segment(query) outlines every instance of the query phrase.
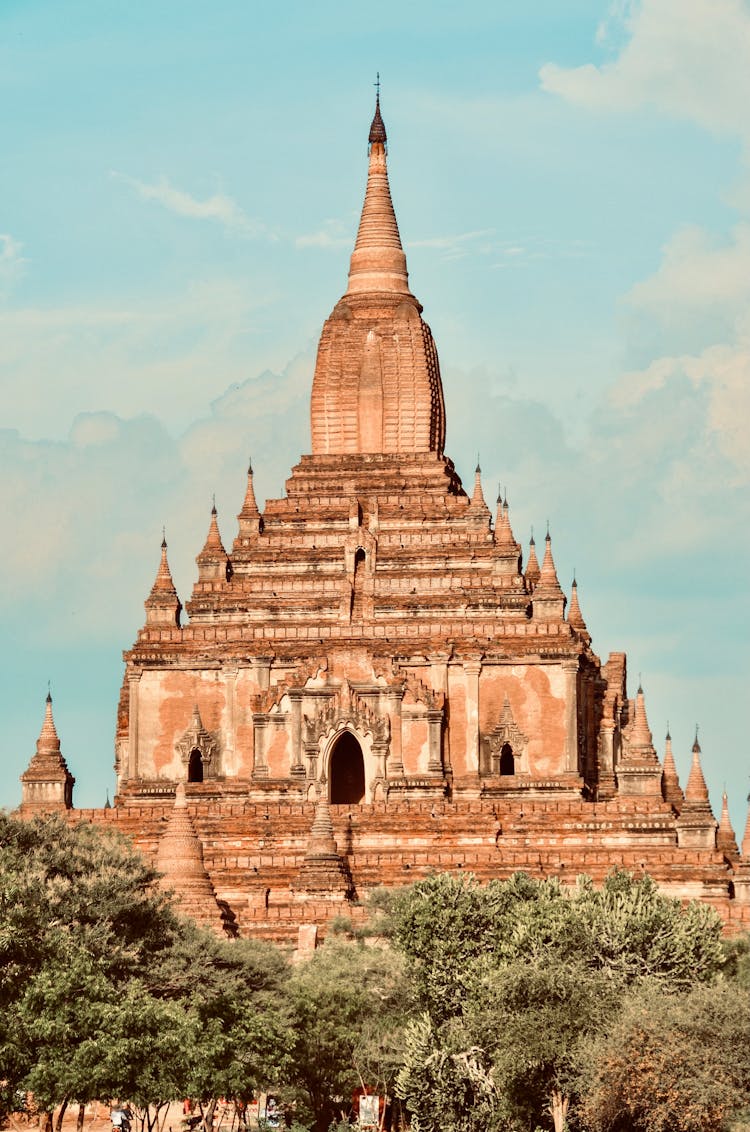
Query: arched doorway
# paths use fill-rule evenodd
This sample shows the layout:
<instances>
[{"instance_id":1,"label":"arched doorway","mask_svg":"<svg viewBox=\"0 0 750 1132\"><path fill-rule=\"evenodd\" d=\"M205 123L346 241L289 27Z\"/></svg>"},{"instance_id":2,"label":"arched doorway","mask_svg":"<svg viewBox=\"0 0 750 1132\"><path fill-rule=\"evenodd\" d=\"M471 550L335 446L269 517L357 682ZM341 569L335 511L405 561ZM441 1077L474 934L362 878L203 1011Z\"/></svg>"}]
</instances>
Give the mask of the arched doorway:
<instances>
[{"instance_id":1,"label":"arched doorway","mask_svg":"<svg viewBox=\"0 0 750 1132\"><path fill-rule=\"evenodd\" d=\"M188 765L188 782L195 783L203 782L203 763L201 753L198 749L193 749L191 752Z\"/></svg>"},{"instance_id":2,"label":"arched doorway","mask_svg":"<svg viewBox=\"0 0 750 1132\"><path fill-rule=\"evenodd\" d=\"M500 764L499 768L501 776L510 775L514 775L515 769L514 757L512 748L509 743L505 743L502 747L500 755Z\"/></svg>"},{"instance_id":3,"label":"arched doorway","mask_svg":"<svg viewBox=\"0 0 750 1132\"><path fill-rule=\"evenodd\" d=\"M365 793L365 779L363 754L359 743L351 732L345 731L336 741L330 756L329 772L330 800L331 804L358 804L363 801Z\"/></svg>"}]
</instances>

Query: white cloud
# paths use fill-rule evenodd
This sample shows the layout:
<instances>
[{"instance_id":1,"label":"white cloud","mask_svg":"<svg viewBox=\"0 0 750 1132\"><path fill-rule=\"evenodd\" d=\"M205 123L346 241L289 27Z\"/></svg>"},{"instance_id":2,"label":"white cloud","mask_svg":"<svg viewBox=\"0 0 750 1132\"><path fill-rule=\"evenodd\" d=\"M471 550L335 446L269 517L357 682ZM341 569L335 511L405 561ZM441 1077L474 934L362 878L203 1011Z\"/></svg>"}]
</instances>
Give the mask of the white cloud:
<instances>
[{"instance_id":1,"label":"white cloud","mask_svg":"<svg viewBox=\"0 0 750 1132\"><path fill-rule=\"evenodd\" d=\"M750 418L750 341L734 345L716 345L696 356L664 357L657 359L642 371L625 374L612 392L613 408L648 413L653 400L650 395L662 391L674 390L676 396L688 397L690 388L704 394L704 429L700 437L700 444L713 446L725 462L722 480L736 485L750 485L750 446L746 435ZM668 416L659 422L664 429L669 429L673 423ZM721 481L712 485L720 492Z\"/></svg>"},{"instance_id":2,"label":"white cloud","mask_svg":"<svg viewBox=\"0 0 750 1132\"><path fill-rule=\"evenodd\" d=\"M421 248L432 249L443 253L443 259L461 258L469 254L485 253L496 246L496 232L494 228L490 228L463 233L443 235L408 241L407 248Z\"/></svg>"},{"instance_id":3,"label":"white cloud","mask_svg":"<svg viewBox=\"0 0 750 1132\"><path fill-rule=\"evenodd\" d=\"M623 298L621 309L628 343L639 363L644 358L644 344L652 357L698 354L722 342L737 349L740 329L750 309L750 223L743 221L735 226L730 233L720 238L697 226L683 227L674 234L663 249L661 263L652 275L636 283Z\"/></svg>"},{"instance_id":4,"label":"white cloud","mask_svg":"<svg viewBox=\"0 0 750 1132\"><path fill-rule=\"evenodd\" d=\"M9 234L0 233L0 297L4 296L21 273L27 261L22 256L22 244Z\"/></svg>"},{"instance_id":5,"label":"white cloud","mask_svg":"<svg viewBox=\"0 0 750 1132\"><path fill-rule=\"evenodd\" d=\"M352 220L348 223L335 219L327 219L317 231L300 235L294 239L295 246L299 248L315 247L320 248L330 248L353 247L356 222Z\"/></svg>"},{"instance_id":6,"label":"white cloud","mask_svg":"<svg viewBox=\"0 0 750 1132\"><path fill-rule=\"evenodd\" d=\"M719 242L698 226L683 227L672 238L664 250L661 265L652 276L636 284L627 296L627 302L632 306L656 314L664 320L672 319L677 312L684 317L716 307L736 317L750 305L750 223L742 222L735 227L729 240Z\"/></svg>"},{"instance_id":7,"label":"white cloud","mask_svg":"<svg viewBox=\"0 0 750 1132\"><path fill-rule=\"evenodd\" d=\"M613 41L619 53L612 61L569 68L549 63L539 70L542 88L576 104L599 110L632 110L650 106L679 119L688 120L719 134L733 133L750 142L750 119L746 111L750 101L750 10L745 0L642 0L638 3L614 5L609 20L600 28L596 39L601 45Z\"/></svg>"},{"instance_id":8,"label":"white cloud","mask_svg":"<svg viewBox=\"0 0 750 1132\"><path fill-rule=\"evenodd\" d=\"M174 214L193 219L217 221L229 230L250 237L269 236L268 231L263 224L248 217L237 203L230 197L222 193L215 193L202 201L185 191L173 186L165 176L160 177L157 182L150 184L121 173L113 172L112 176L128 185L143 199L155 201Z\"/></svg>"},{"instance_id":9,"label":"white cloud","mask_svg":"<svg viewBox=\"0 0 750 1132\"><path fill-rule=\"evenodd\" d=\"M530 262L551 258L577 258L587 254L589 249L587 243L577 240L554 240L531 233L515 233L509 238L502 238L494 227L460 233L431 236L406 242L406 249L425 249L437 253L442 261L446 262L458 259L483 257L492 259L491 268L502 268L524 265Z\"/></svg>"},{"instance_id":10,"label":"white cloud","mask_svg":"<svg viewBox=\"0 0 750 1132\"><path fill-rule=\"evenodd\" d=\"M125 306L112 306L102 303L0 310L0 394L12 399L13 417L10 422L28 437L64 437L68 422L78 413L95 411L104 407L126 418L141 412L157 414L177 431L199 416L216 387L215 376L218 371L226 383L245 381L253 333L260 330L270 299L261 282L220 278L188 287L168 300L154 303L146 295Z\"/></svg>"},{"instance_id":11,"label":"white cloud","mask_svg":"<svg viewBox=\"0 0 750 1132\"><path fill-rule=\"evenodd\" d=\"M701 397L704 415L699 439L694 427L684 449L699 466L709 459L710 447L723 462L725 483L750 485L750 446L746 437L750 415L750 222L737 223L728 238L720 241L701 228L693 226L680 229L664 248L662 262L652 276L636 284L625 297L625 306L641 319L641 327L650 325L653 347L649 364L624 374L612 391L611 402L615 409L643 415L653 411L653 405L670 398ZM668 429L673 422L664 414L662 424ZM722 484L715 482L717 493Z\"/></svg>"}]
</instances>

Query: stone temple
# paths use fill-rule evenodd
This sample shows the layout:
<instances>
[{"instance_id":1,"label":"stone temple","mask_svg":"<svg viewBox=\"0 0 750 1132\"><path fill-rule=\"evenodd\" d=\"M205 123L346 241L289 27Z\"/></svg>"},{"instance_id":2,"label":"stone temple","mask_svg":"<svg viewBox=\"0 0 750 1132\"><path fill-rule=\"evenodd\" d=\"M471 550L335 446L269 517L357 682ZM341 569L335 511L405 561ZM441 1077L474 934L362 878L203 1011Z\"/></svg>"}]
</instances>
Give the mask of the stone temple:
<instances>
[{"instance_id":1,"label":"stone temple","mask_svg":"<svg viewBox=\"0 0 750 1132\"><path fill-rule=\"evenodd\" d=\"M533 540L525 557L512 529L507 501L499 499L493 514L484 497L479 469L468 493L444 451L445 411L437 348L412 291L388 182L386 133L378 101L370 130L367 187L346 288L322 329L311 395L311 451L292 469L284 497L257 507L250 468L234 541L226 550L214 508L185 622L168 564L166 542L135 645L127 652L116 728L115 805L99 811L72 810L73 779L63 759L49 701L37 751L23 777L22 815L50 808L119 828L156 862L187 912L220 930L282 940L316 932L335 915L363 916L362 898L376 886L405 884L432 869L466 869L485 879L520 870L572 880L584 870L600 881L614 866L651 873L666 891L711 902L732 928L750 923L750 827L740 855L725 807L719 824L711 811L696 740L690 777L682 791L668 739L662 761L654 750L642 689L629 696L625 654L595 655L574 584L568 601L558 580L548 533L539 564Z\"/></svg>"}]
</instances>

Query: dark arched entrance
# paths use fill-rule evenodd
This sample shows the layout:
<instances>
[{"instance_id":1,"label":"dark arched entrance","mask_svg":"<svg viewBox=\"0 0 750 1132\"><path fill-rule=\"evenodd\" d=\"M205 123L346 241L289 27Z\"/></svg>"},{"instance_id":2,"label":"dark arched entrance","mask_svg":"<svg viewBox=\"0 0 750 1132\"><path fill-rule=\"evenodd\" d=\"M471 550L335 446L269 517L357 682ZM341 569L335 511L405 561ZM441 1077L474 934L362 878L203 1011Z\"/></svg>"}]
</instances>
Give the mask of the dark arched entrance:
<instances>
[{"instance_id":1,"label":"dark arched entrance","mask_svg":"<svg viewBox=\"0 0 750 1132\"><path fill-rule=\"evenodd\" d=\"M499 769L501 775L514 775L515 769L514 757L512 748L509 743L505 743L502 747L500 757L500 764Z\"/></svg>"},{"instance_id":2,"label":"dark arched entrance","mask_svg":"<svg viewBox=\"0 0 750 1132\"><path fill-rule=\"evenodd\" d=\"M195 783L203 782L203 763L201 753L198 749L194 749L190 755L188 767L188 782Z\"/></svg>"},{"instance_id":3,"label":"dark arched entrance","mask_svg":"<svg viewBox=\"0 0 750 1132\"><path fill-rule=\"evenodd\" d=\"M335 804L357 804L363 801L365 793L365 785L364 762L362 750L354 735L346 730L337 740L331 753L329 774L330 790L330 803Z\"/></svg>"}]
</instances>

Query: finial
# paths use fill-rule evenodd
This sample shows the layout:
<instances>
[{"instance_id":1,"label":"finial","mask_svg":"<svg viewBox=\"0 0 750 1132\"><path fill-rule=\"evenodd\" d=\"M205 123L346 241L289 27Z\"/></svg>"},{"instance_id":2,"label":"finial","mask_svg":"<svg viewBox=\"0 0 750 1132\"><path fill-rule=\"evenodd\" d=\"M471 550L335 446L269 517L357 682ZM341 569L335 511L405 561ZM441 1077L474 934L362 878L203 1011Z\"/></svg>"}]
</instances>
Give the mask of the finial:
<instances>
[{"instance_id":1,"label":"finial","mask_svg":"<svg viewBox=\"0 0 750 1132\"><path fill-rule=\"evenodd\" d=\"M499 505L502 501L502 489L500 484L498 482L498 487L497 502Z\"/></svg>"},{"instance_id":2,"label":"finial","mask_svg":"<svg viewBox=\"0 0 750 1132\"><path fill-rule=\"evenodd\" d=\"M638 692L639 694L643 694L642 682L642 674L643 673L639 672L639 679Z\"/></svg>"},{"instance_id":3,"label":"finial","mask_svg":"<svg viewBox=\"0 0 750 1132\"><path fill-rule=\"evenodd\" d=\"M213 493L212 496L212 515L217 515L215 497L215 493Z\"/></svg>"},{"instance_id":4,"label":"finial","mask_svg":"<svg viewBox=\"0 0 750 1132\"><path fill-rule=\"evenodd\" d=\"M530 546L535 546L534 531L534 527L532 523L531 528Z\"/></svg>"},{"instance_id":5,"label":"finial","mask_svg":"<svg viewBox=\"0 0 750 1132\"><path fill-rule=\"evenodd\" d=\"M49 679L48 682L48 691L46 699L46 701L48 704L52 702L51 691L51 683Z\"/></svg>"},{"instance_id":6,"label":"finial","mask_svg":"<svg viewBox=\"0 0 750 1132\"><path fill-rule=\"evenodd\" d=\"M699 726L696 722L695 729L695 736L694 743L692 748L694 752L700 752L701 748L699 742Z\"/></svg>"},{"instance_id":7,"label":"finial","mask_svg":"<svg viewBox=\"0 0 750 1132\"><path fill-rule=\"evenodd\" d=\"M477 453L477 461L475 470L475 474L481 473L480 458L479 450Z\"/></svg>"},{"instance_id":8,"label":"finial","mask_svg":"<svg viewBox=\"0 0 750 1132\"><path fill-rule=\"evenodd\" d=\"M248 468L248 475L253 475L253 470L252 461L251 457L249 457Z\"/></svg>"},{"instance_id":9,"label":"finial","mask_svg":"<svg viewBox=\"0 0 750 1132\"><path fill-rule=\"evenodd\" d=\"M667 721L667 729L665 739L671 741L670 726L668 719Z\"/></svg>"},{"instance_id":10,"label":"finial","mask_svg":"<svg viewBox=\"0 0 750 1132\"><path fill-rule=\"evenodd\" d=\"M549 519L547 519L546 524L546 541L551 541Z\"/></svg>"},{"instance_id":11,"label":"finial","mask_svg":"<svg viewBox=\"0 0 750 1132\"><path fill-rule=\"evenodd\" d=\"M375 85L376 89L376 104L374 116L371 125L368 140L369 144L379 143L386 147L387 141L387 136L379 105L380 83L379 73L378 71Z\"/></svg>"},{"instance_id":12,"label":"finial","mask_svg":"<svg viewBox=\"0 0 750 1132\"><path fill-rule=\"evenodd\" d=\"M503 504L506 509L508 507L507 492L507 484L504 489L504 495Z\"/></svg>"},{"instance_id":13,"label":"finial","mask_svg":"<svg viewBox=\"0 0 750 1132\"><path fill-rule=\"evenodd\" d=\"M162 532L163 536L161 545L164 550L167 546L165 530L165 526L163 524Z\"/></svg>"}]
</instances>

